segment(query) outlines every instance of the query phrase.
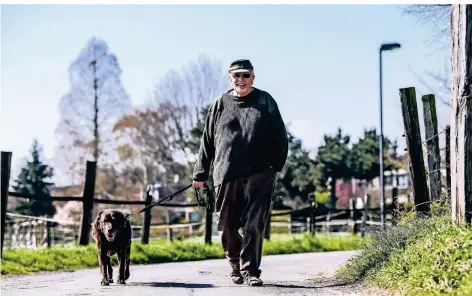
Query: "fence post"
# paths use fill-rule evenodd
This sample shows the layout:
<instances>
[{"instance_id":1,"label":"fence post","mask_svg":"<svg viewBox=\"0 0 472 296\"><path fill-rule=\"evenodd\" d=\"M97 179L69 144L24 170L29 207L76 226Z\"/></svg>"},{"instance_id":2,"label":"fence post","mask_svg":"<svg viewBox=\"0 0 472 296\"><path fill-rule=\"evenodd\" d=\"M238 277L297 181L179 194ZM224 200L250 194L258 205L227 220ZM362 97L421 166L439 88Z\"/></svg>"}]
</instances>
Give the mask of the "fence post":
<instances>
[{"instance_id":1,"label":"fence post","mask_svg":"<svg viewBox=\"0 0 472 296\"><path fill-rule=\"evenodd\" d=\"M447 197L450 197L451 183L451 170L450 153L451 155L450 146L450 125L446 125L445 136L445 156L446 176L446 188L445 192Z\"/></svg>"},{"instance_id":2,"label":"fence post","mask_svg":"<svg viewBox=\"0 0 472 296\"><path fill-rule=\"evenodd\" d=\"M366 236L365 235L366 229L366 224L367 220L368 212L370 201L370 195L368 194L367 193L364 197L364 205L362 221L361 236L362 237Z\"/></svg>"},{"instance_id":3,"label":"fence post","mask_svg":"<svg viewBox=\"0 0 472 296\"><path fill-rule=\"evenodd\" d=\"M429 192L426 180L425 166L424 163L421 137L419 124L417 103L416 98L416 92L414 87L400 89L400 96L407 148L409 156L410 167L410 173L413 186L413 193L416 212L419 217L422 214L429 214L430 207L429 200Z\"/></svg>"},{"instance_id":4,"label":"fence post","mask_svg":"<svg viewBox=\"0 0 472 296\"><path fill-rule=\"evenodd\" d=\"M171 226L170 211L170 210L168 207L166 213L167 232L167 238L169 242L172 242L173 240L173 228L169 227Z\"/></svg>"},{"instance_id":5,"label":"fence post","mask_svg":"<svg viewBox=\"0 0 472 296\"><path fill-rule=\"evenodd\" d=\"M288 234L292 234L292 224L291 213L288 219L287 217L287 228Z\"/></svg>"},{"instance_id":6,"label":"fence post","mask_svg":"<svg viewBox=\"0 0 472 296\"><path fill-rule=\"evenodd\" d=\"M1 242L0 257L4 256L3 255L4 237L6 221L6 212L8 204L8 196L9 184L11 168L11 162L12 152L1 151L1 210Z\"/></svg>"},{"instance_id":7,"label":"fence post","mask_svg":"<svg viewBox=\"0 0 472 296\"><path fill-rule=\"evenodd\" d=\"M428 153L427 152L427 157L429 173L431 200L438 200L441 196L441 185L440 162L441 161L439 148L438 125L435 101L435 96L431 94L422 96L424 116L425 134Z\"/></svg>"},{"instance_id":8,"label":"fence post","mask_svg":"<svg viewBox=\"0 0 472 296\"><path fill-rule=\"evenodd\" d=\"M96 162L92 161L87 161L86 168L85 182L83 196L83 209L81 221L81 225L79 239L79 245L89 245L89 238L92 219L93 205L94 191L96 176Z\"/></svg>"},{"instance_id":9,"label":"fence post","mask_svg":"<svg viewBox=\"0 0 472 296\"><path fill-rule=\"evenodd\" d=\"M355 211L356 205L356 201L354 197L351 197L349 201L350 219L349 223L351 228L350 230L354 235L356 232L356 223L355 225L356 219L356 209Z\"/></svg>"},{"instance_id":10,"label":"fence post","mask_svg":"<svg viewBox=\"0 0 472 296\"><path fill-rule=\"evenodd\" d=\"M46 221L46 234L47 248L51 248L52 244L51 237L51 224L53 224L49 221Z\"/></svg>"},{"instance_id":11,"label":"fence post","mask_svg":"<svg viewBox=\"0 0 472 296\"><path fill-rule=\"evenodd\" d=\"M147 208L144 213L144 217L142 234L141 241L142 244L148 244L149 240L150 229L151 217L152 219L151 212L152 208ZM152 202L151 187L151 185L148 185L146 189L145 206L145 207L149 206Z\"/></svg>"},{"instance_id":12,"label":"fence post","mask_svg":"<svg viewBox=\"0 0 472 296\"><path fill-rule=\"evenodd\" d=\"M309 211L310 217L309 215L310 221L310 233L314 235L316 234L315 214L316 207L315 206L316 200L315 193L313 193L311 198L309 200L310 205L309 207Z\"/></svg>"},{"instance_id":13,"label":"fence post","mask_svg":"<svg viewBox=\"0 0 472 296\"><path fill-rule=\"evenodd\" d=\"M207 209L209 208L207 207L205 207L205 244L207 244L211 245L212 243L212 237L213 213Z\"/></svg>"},{"instance_id":14,"label":"fence post","mask_svg":"<svg viewBox=\"0 0 472 296\"><path fill-rule=\"evenodd\" d=\"M397 222L398 204L398 189L399 188L396 187L392 188L392 226L396 226Z\"/></svg>"}]
</instances>

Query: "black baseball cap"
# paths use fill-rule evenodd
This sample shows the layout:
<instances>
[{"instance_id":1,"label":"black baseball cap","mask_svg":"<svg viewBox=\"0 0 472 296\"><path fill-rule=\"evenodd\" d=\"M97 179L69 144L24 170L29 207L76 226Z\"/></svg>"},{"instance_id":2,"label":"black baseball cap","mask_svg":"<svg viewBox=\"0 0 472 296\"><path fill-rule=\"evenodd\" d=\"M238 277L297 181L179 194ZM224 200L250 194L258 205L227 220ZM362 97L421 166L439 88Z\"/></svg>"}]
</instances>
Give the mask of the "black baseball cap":
<instances>
[{"instance_id":1,"label":"black baseball cap","mask_svg":"<svg viewBox=\"0 0 472 296\"><path fill-rule=\"evenodd\" d=\"M239 59L234 61L230 64L228 72L233 73L250 72L254 70L253 66L250 61L251 60L245 59Z\"/></svg>"}]
</instances>

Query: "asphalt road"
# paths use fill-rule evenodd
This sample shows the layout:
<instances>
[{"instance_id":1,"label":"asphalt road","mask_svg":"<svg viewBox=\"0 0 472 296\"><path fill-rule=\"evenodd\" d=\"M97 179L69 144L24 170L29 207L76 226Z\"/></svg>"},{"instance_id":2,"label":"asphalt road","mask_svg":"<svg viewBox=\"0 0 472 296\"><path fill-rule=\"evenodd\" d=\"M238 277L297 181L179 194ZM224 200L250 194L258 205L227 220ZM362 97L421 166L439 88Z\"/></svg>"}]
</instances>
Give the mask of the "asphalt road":
<instances>
[{"instance_id":1,"label":"asphalt road","mask_svg":"<svg viewBox=\"0 0 472 296\"><path fill-rule=\"evenodd\" d=\"M330 275L350 257L355 252L329 252L327 253L312 253L288 255L264 256L262 260L262 273L261 278L264 282L264 287L250 287L244 284L240 285L233 284L229 278L229 269L226 260L214 260L146 265L130 265L130 271L131 275L126 285L111 284L110 286L100 286L100 278L98 268L68 272L51 272L33 275L1 277L1 291L3 296L18 295L24 296L87 295L162 295L166 296L183 295L189 296L198 295L222 295L226 296L235 295L289 295L293 296L304 295L365 295L358 288L351 285L345 285L332 279ZM114 265L114 277L116 277L116 269Z\"/></svg>"}]
</instances>

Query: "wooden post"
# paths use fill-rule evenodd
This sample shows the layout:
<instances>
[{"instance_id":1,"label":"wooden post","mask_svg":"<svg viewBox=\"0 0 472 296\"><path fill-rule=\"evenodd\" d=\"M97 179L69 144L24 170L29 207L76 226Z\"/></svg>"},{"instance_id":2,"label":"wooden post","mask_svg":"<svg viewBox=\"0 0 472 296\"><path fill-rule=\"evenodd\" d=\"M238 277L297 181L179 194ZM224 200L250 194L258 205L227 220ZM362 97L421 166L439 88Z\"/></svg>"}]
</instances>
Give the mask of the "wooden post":
<instances>
[{"instance_id":1,"label":"wooden post","mask_svg":"<svg viewBox=\"0 0 472 296\"><path fill-rule=\"evenodd\" d=\"M367 220L368 212L370 201L370 197L367 193L364 197L364 205L362 221L361 236L362 237L366 236L365 235L366 229L366 224Z\"/></svg>"},{"instance_id":2,"label":"wooden post","mask_svg":"<svg viewBox=\"0 0 472 296\"><path fill-rule=\"evenodd\" d=\"M441 196L441 185L440 162L441 161L440 154L439 144L438 125L436 108L434 95L430 94L431 95L424 95L422 98L424 114L425 135L428 152L427 157L429 173L431 200L438 200Z\"/></svg>"},{"instance_id":3,"label":"wooden post","mask_svg":"<svg viewBox=\"0 0 472 296\"><path fill-rule=\"evenodd\" d=\"M356 219L356 202L355 198L350 198L349 202L350 212L350 220L349 222L351 229L350 229L353 234L355 234L357 230L356 229L356 223L355 225Z\"/></svg>"},{"instance_id":4,"label":"wooden post","mask_svg":"<svg viewBox=\"0 0 472 296\"><path fill-rule=\"evenodd\" d=\"M211 211L210 212L206 206L205 211L205 244L211 245L212 243L212 238L213 214Z\"/></svg>"},{"instance_id":5,"label":"wooden post","mask_svg":"<svg viewBox=\"0 0 472 296\"><path fill-rule=\"evenodd\" d=\"M148 244L149 242L149 237L151 220L152 216L151 217L151 212L152 208L147 208L144 212L143 231L142 229L141 243L144 244ZM149 184L146 189L145 206L145 207L149 206L152 202L151 187Z\"/></svg>"},{"instance_id":6,"label":"wooden post","mask_svg":"<svg viewBox=\"0 0 472 296\"><path fill-rule=\"evenodd\" d=\"M170 242L174 241L173 240L173 228L169 227L171 226L170 211L170 210L171 209L167 208L166 216L167 228L167 240Z\"/></svg>"},{"instance_id":7,"label":"wooden post","mask_svg":"<svg viewBox=\"0 0 472 296\"><path fill-rule=\"evenodd\" d=\"M426 180L425 166L424 163L421 137L419 123L416 96L416 92L414 87L400 89L401 105L404 125L407 148L409 155L410 166L409 166L412 183L415 208L418 216L429 214L430 205L429 200L429 192Z\"/></svg>"},{"instance_id":8,"label":"wooden post","mask_svg":"<svg viewBox=\"0 0 472 296\"><path fill-rule=\"evenodd\" d=\"M81 225L79 235L79 245L89 245L89 238L92 219L93 205L94 191L96 176L96 162L91 161L87 161L86 169L85 182L83 196L83 209L81 221Z\"/></svg>"},{"instance_id":9,"label":"wooden post","mask_svg":"<svg viewBox=\"0 0 472 296\"><path fill-rule=\"evenodd\" d=\"M452 104L451 137L451 196L452 216L455 221L460 222L472 223L472 89L472 5L460 4L452 6L451 34L452 38L452 55L451 60L453 81L452 82Z\"/></svg>"},{"instance_id":10,"label":"wooden post","mask_svg":"<svg viewBox=\"0 0 472 296\"><path fill-rule=\"evenodd\" d=\"M289 219L288 217L287 222L288 234L292 234L292 223L291 216L289 216Z\"/></svg>"},{"instance_id":11,"label":"wooden post","mask_svg":"<svg viewBox=\"0 0 472 296\"><path fill-rule=\"evenodd\" d=\"M392 226L396 226L398 217L397 218L398 208L398 189L399 188L395 187L393 188L392 189Z\"/></svg>"},{"instance_id":12,"label":"wooden post","mask_svg":"<svg viewBox=\"0 0 472 296\"><path fill-rule=\"evenodd\" d=\"M53 224L49 221L46 221L46 234L47 248L51 248L52 244L51 237L51 224Z\"/></svg>"},{"instance_id":13,"label":"wooden post","mask_svg":"<svg viewBox=\"0 0 472 296\"><path fill-rule=\"evenodd\" d=\"M445 136L445 156L446 176L446 189L445 191L448 198L450 197L451 189L451 165L450 156L451 152L450 147L450 125L446 125Z\"/></svg>"},{"instance_id":14,"label":"wooden post","mask_svg":"<svg viewBox=\"0 0 472 296\"><path fill-rule=\"evenodd\" d=\"M315 235L316 235L316 213L317 207L316 200L316 196L317 195L313 194L312 203L311 201L310 215L312 227L312 234Z\"/></svg>"},{"instance_id":15,"label":"wooden post","mask_svg":"<svg viewBox=\"0 0 472 296\"><path fill-rule=\"evenodd\" d=\"M8 204L8 196L9 184L11 168L11 161L12 153L3 151L1 153L1 213L1 238L0 257L4 256L3 255L4 237L6 221L6 212Z\"/></svg>"},{"instance_id":16,"label":"wooden post","mask_svg":"<svg viewBox=\"0 0 472 296\"><path fill-rule=\"evenodd\" d=\"M213 214L215 207L215 189L210 187L208 185L204 187L204 191L206 196L205 217L205 228L204 238L205 244L210 245L212 244L213 222Z\"/></svg>"}]
</instances>

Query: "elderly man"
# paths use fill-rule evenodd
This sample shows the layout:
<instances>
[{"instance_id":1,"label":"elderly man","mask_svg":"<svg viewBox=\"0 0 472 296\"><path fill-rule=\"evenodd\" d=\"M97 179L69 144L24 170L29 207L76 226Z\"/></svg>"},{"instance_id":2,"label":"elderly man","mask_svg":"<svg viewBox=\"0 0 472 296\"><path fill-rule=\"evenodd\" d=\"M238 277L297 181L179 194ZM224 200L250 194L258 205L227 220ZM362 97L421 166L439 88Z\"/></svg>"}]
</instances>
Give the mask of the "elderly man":
<instances>
[{"instance_id":1,"label":"elderly man","mask_svg":"<svg viewBox=\"0 0 472 296\"><path fill-rule=\"evenodd\" d=\"M286 130L277 104L270 94L253 86L255 76L253 67L250 61L245 59L232 62L229 68L230 77L233 88L215 99L210 106L201 142L199 156L194 168L193 187L202 187L209 177L210 165L213 161L213 183L216 195L215 209L218 217L217 227L222 237L222 246L231 268L231 278L234 283L241 284L245 282L251 286L260 286L264 283L260 279L261 272L259 268L261 263L264 230L268 221L277 174L281 171L287 159L288 145ZM243 228L243 237L239 232L239 228Z\"/></svg>"}]
</instances>

